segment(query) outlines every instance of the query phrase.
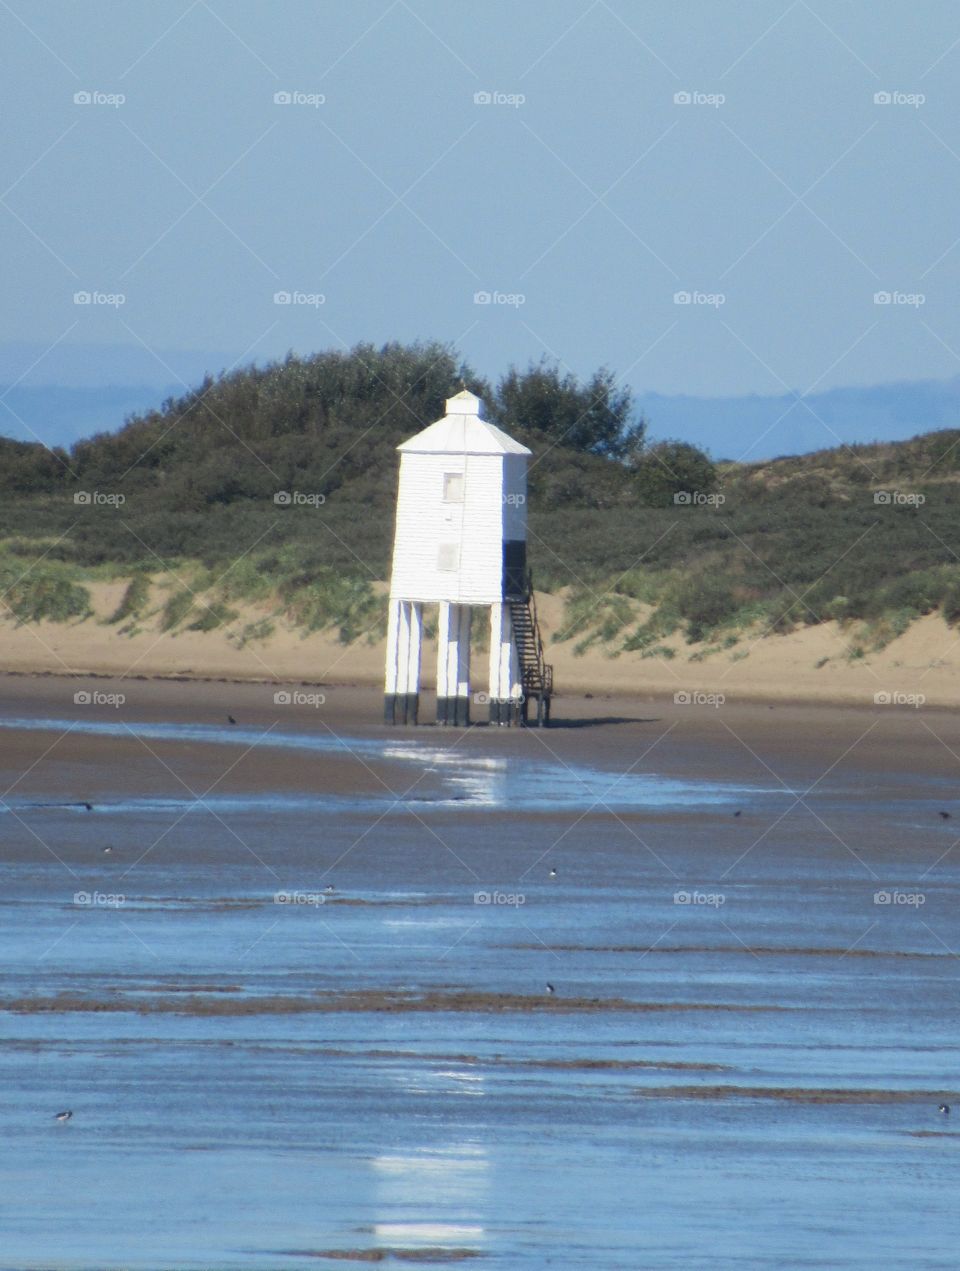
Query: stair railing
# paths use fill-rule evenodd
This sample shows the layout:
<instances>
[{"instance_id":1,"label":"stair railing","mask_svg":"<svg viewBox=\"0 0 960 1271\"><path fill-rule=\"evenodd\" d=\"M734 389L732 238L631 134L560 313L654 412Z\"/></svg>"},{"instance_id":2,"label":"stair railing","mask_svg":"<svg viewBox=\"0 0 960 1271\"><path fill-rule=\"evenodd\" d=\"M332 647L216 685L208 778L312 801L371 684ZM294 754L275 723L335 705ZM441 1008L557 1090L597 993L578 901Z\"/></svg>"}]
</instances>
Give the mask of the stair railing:
<instances>
[{"instance_id":1,"label":"stair railing","mask_svg":"<svg viewBox=\"0 0 960 1271\"><path fill-rule=\"evenodd\" d=\"M526 596L535 645L537 668L542 692L547 698L552 694L553 686L553 667L545 662L544 649L538 617L532 572L528 569L526 575Z\"/></svg>"}]
</instances>

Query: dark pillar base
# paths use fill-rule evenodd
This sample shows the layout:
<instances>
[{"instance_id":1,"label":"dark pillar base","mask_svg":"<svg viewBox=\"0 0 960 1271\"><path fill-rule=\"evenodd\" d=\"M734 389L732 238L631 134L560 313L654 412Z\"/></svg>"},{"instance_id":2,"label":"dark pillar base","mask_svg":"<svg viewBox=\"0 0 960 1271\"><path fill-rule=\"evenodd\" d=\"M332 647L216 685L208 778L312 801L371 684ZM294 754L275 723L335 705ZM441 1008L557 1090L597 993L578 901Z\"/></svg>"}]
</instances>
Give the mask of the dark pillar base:
<instances>
[{"instance_id":1,"label":"dark pillar base","mask_svg":"<svg viewBox=\"0 0 960 1271\"><path fill-rule=\"evenodd\" d=\"M490 725L507 726L523 723L523 703L509 700L505 701L490 700Z\"/></svg>"},{"instance_id":2,"label":"dark pillar base","mask_svg":"<svg viewBox=\"0 0 960 1271\"><path fill-rule=\"evenodd\" d=\"M417 724L419 699L418 694L385 694L384 721L388 724Z\"/></svg>"},{"instance_id":3,"label":"dark pillar base","mask_svg":"<svg viewBox=\"0 0 960 1271\"><path fill-rule=\"evenodd\" d=\"M437 697L437 723L443 725L467 726L470 722L470 698L465 696L447 697Z\"/></svg>"}]
</instances>

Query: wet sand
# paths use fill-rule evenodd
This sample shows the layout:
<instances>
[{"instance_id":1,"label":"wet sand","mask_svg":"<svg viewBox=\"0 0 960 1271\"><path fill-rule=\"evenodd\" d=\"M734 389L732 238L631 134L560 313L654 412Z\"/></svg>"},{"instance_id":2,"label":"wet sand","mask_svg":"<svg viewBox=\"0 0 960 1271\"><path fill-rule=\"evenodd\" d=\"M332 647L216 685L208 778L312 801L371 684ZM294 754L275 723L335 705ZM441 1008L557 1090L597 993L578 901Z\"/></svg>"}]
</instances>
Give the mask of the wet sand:
<instances>
[{"instance_id":1,"label":"wet sand","mask_svg":"<svg viewBox=\"0 0 960 1271\"><path fill-rule=\"evenodd\" d=\"M191 996L174 997L123 995L115 988L109 1000L66 994L26 998L0 999L0 1010L18 1014L102 1012L149 1014L170 1014L203 1017L281 1015L312 1013L455 1013L486 1014L547 1012L554 1014L690 1011L769 1011L787 1008L700 1002L673 1003L632 1001L620 998L551 997L500 993L462 992L405 994L384 989L306 997L292 996L221 997Z\"/></svg>"},{"instance_id":2,"label":"wet sand","mask_svg":"<svg viewBox=\"0 0 960 1271\"><path fill-rule=\"evenodd\" d=\"M466 729L438 727L431 722L432 694L423 693L420 727L385 727L382 722L382 694L378 686L303 682L300 692L324 696L322 705L276 705L274 695L289 688L271 683L0 674L0 708L6 716L24 715L80 723L93 720L223 725L229 715L267 739L272 730L345 738L353 736L427 740L431 745L506 756L531 755L560 762L582 760L613 769L647 766L732 780L761 777L776 784L778 764L809 773L812 782L838 767L897 777L907 769L933 776L960 777L960 714L948 709L752 701L732 695L719 707L676 704L670 697L575 693L555 698L553 726L544 730L497 729L484 724L482 707L475 707L476 726ZM321 773L312 759L254 748L238 762L233 746L214 754L192 750L188 762L209 758L211 769L223 771L225 759L235 764L222 778L228 788L325 786L348 792L375 788L387 778L382 767L370 772L352 757L331 757ZM111 757L123 760L120 779L145 758L143 744L133 737L93 740L65 735L55 747L69 762L81 755L93 770ZM3 741L11 770L40 758L51 739L13 734ZM125 697L123 706L77 705L73 700L78 690ZM139 780L135 768L128 780Z\"/></svg>"},{"instance_id":3,"label":"wet sand","mask_svg":"<svg viewBox=\"0 0 960 1271\"><path fill-rule=\"evenodd\" d=\"M0 679L0 1124L8 1149L0 1168L5 1217L0 1269L274 1271L279 1266L468 1262L520 1270L786 1266L952 1268L957 1134L937 1104L960 1105L960 1051L955 1032L960 722L947 713L729 703L715 711L640 699L559 698L552 730L384 728L376 689L323 686L324 707L277 705L273 685L96 681L100 693L124 692L122 706L75 703L76 680L10 676Z\"/></svg>"}]
</instances>

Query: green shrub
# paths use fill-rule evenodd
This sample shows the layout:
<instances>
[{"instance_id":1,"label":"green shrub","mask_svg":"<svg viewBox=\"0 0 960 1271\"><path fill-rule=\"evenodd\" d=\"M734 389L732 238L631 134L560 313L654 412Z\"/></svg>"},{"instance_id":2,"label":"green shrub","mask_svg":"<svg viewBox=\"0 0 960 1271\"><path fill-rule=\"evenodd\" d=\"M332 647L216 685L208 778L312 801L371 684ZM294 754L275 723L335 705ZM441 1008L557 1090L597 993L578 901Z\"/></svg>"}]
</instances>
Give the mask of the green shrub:
<instances>
[{"instance_id":1,"label":"green shrub","mask_svg":"<svg viewBox=\"0 0 960 1271\"><path fill-rule=\"evenodd\" d=\"M618 577L613 585L613 592L626 596L645 604L654 604L659 601L668 583L667 575L639 569L631 569Z\"/></svg>"},{"instance_id":2,"label":"green shrub","mask_svg":"<svg viewBox=\"0 0 960 1271\"><path fill-rule=\"evenodd\" d=\"M666 599L646 621L638 626L623 642L622 646L623 651L645 650L664 638L673 634L681 624L681 619L671 601Z\"/></svg>"},{"instance_id":3,"label":"green shrub","mask_svg":"<svg viewBox=\"0 0 960 1271\"><path fill-rule=\"evenodd\" d=\"M645 659L655 657L661 657L666 660L670 660L674 659L676 655L676 651L669 646L659 645L648 649L642 652L641 657Z\"/></svg>"},{"instance_id":4,"label":"green shrub","mask_svg":"<svg viewBox=\"0 0 960 1271\"><path fill-rule=\"evenodd\" d=\"M274 592L279 580L265 567L261 557L251 553L241 558L222 571L216 580L218 589L226 599L243 599L256 602L265 600Z\"/></svg>"},{"instance_id":5,"label":"green shrub","mask_svg":"<svg viewBox=\"0 0 960 1271\"><path fill-rule=\"evenodd\" d=\"M909 607L904 607L891 613L885 614L875 622L873 649L880 650L907 632L910 626L920 615L918 611Z\"/></svg>"},{"instance_id":6,"label":"green shrub","mask_svg":"<svg viewBox=\"0 0 960 1271\"><path fill-rule=\"evenodd\" d=\"M275 625L270 619L261 619L245 624L238 633L232 633L231 640L238 648L243 649L249 643L265 641L271 637L275 630Z\"/></svg>"},{"instance_id":7,"label":"green shrub","mask_svg":"<svg viewBox=\"0 0 960 1271\"><path fill-rule=\"evenodd\" d=\"M202 600L198 602L200 610L200 616L188 626L187 630L202 632L208 632L235 620L238 616L237 611L229 608L221 601L207 603Z\"/></svg>"},{"instance_id":8,"label":"green shrub","mask_svg":"<svg viewBox=\"0 0 960 1271\"><path fill-rule=\"evenodd\" d=\"M683 512L692 511L695 505L677 505L674 496L709 495L717 488L717 467L705 453L694 446L684 442L667 440L659 442L644 449L631 465L637 498L650 507L680 507Z\"/></svg>"},{"instance_id":9,"label":"green shrub","mask_svg":"<svg viewBox=\"0 0 960 1271\"><path fill-rule=\"evenodd\" d=\"M844 596L835 596L823 606L822 619L826 621L844 622L849 615L851 606L848 598Z\"/></svg>"},{"instance_id":10,"label":"green shrub","mask_svg":"<svg viewBox=\"0 0 960 1271\"><path fill-rule=\"evenodd\" d=\"M131 579L117 608L113 614L107 621L108 625L117 624L129 618L139 617L149 599L151 579L147 573L137 573Z\"/></svg>"},{"instance_id":11,"label":"green shrub","mask_svg":"<svg viewBox=\"0 0 960 1271\"><path fill-rule=\"evenodd\" d=\"M386 628L386 599L377 595L367 580L344 576L332 570L320 570L314 574L286 581L281 590L291 620L306 633L336 627L341 642L350 643L364 635L371 642L384 633Z\"/></svg>"},{"instance_id":12,"label":"green shrub","mask_svg":"<svg viewBox=\"0 0 960 1271\"><path fill-rule=\"evenodd\" d=\"M684 580L677 589L675 596L677 610L687 623L687 639L691 642L701 641L706 633L721 625L737 612L738 605L734 592L734 580L718 572L705 572L696 574Z\"/></svg>"},{"instance_id":13,"label":"green shrub","mask_svg":"<svg viewBox=\"0 0 960 1271\"><path fill-rule=\"evenodd\" d=\"M554 634L554 641L563 642L581 633L592 625L596 611L596 600L594 591L590 588L573 588L566 598L561 626Z\"/></svg>"},{"instance_id":14,"label":"green shrub","mask_svg":"<svg viewBox=\"0 0 960 1271\"><path fill-rule=\"evenodd\" d=\"M943 596L941 609L943 617L948 624L953 625L960 621L960 580L956 580L948 584Z\"/></svg>"},{"instance_id":15,"label":"green shrub","mask_svg":"<svg viewBox=\"0 0 960 1271\"><path fill-rule=\"evenodd\" d=\"M46 620L60 622L89 617L92 613L91 599L88 589L76 580L74 569L56 562L43 561L30 564L21 559L0 561L0 616L14 616L18 625Z\"/></svg>"},{"instance_id":16,"label":"green shrub","mask_svg":"<svg viewBox=\"0 0 960 1271\"><path fill-rule=\"evenodd\" d=\"M183 588L170 596L163 608L160 624L161 631L167 632L172 630L183 623L193 608L194 594L189 588Z\"/></svg>"},{"instance_id":17,"label":"green shrub","mask_svg":"<svg viewBox=\"0 0 960 1271\"><path fill-rule=\"evenodd\" d=\"M921 615L929 613L938 607L950 584L950 579L940 570L926 570L909 573L880 590L875 601L875 608L881 612L891 609L898 610L908 608Z\"/></svg>"}]
</instances>

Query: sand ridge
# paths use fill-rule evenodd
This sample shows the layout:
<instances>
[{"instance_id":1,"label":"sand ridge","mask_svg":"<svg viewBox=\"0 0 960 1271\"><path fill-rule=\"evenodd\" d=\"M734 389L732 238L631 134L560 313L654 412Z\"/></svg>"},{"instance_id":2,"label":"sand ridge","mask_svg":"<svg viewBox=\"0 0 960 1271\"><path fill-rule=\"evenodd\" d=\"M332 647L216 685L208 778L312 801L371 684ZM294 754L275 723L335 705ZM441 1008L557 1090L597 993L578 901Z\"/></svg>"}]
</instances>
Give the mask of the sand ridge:
<instances>
[{"instance_id":1,"label":"sand ridge","mask_svg":"<svg viewBox=\"0 0 960 1271\"><path fill-rule=\"evenodd\" d=\"M922 697L921 705L960 706L960 636L936 613L920 618L882 650L859 653L855 633L832 621L782 634L743 632L736 646L708 653L703 645L688 645L679 634L662 642L674 656L645 657L638 651L615 655L597 645L577 654L577 640L565 638L564 595L539 593L537 605L559 693L583 692L664 696L706 694L768 701L811 701L869 705L885 694L893 708L910 708L911 698ZM345 645L333 630L307 634L279 620L268 638L241 643L237 632L265 617L263 609L240 605L237 621L214 631L161 631L158 613L131 630L108 622L123 592L123 583L90 583L94 614L83 621L18 625L8 619L0 622L0 671L92 676L209 679L287 683L377 685L383 682L384 640L364 637ZM423 656L423 689L435 687L435 643L427 640ZM474 688L480 692L486 687L486 651L474 649Z\"/></svg>"}]
</instances>

